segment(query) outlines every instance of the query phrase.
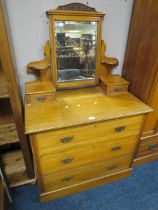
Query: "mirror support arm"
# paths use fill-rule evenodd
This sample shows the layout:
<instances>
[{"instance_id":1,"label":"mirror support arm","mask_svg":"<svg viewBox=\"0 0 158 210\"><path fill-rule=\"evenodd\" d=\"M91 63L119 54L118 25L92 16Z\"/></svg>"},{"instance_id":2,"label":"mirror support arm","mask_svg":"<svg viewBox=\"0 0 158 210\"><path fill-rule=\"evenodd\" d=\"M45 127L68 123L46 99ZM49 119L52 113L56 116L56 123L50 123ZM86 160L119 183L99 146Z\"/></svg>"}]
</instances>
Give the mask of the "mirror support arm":
<instances>
[{"instance_id":1,"label":"mirror support arm","mask_svg":"<svg viewBox=\"0 0 158 210\"><path fill-rule=\"evenodd\" d=\"M109 57L108 57L105 55L106 51L106 45L103 39L101 42L101 68L102 66L101 70L105 71L106 76L110 76L111 75L111 71L113 67L117 66L119 63L117 58Z\"/></svg>"},{"instance_id":2,"label":"mirror support arm","mask_svg":"<svg viewBox=\"0 0 158 210\"><path fill-rule=\"evenodd\" d=\"M45 58L39 61L35 61L28 64L27 67L27 72L29 73L33 73L37 78L37 80L42 82L43 81L51 81L51 72L50 74L51 68L51 61L50 57L51 53L50 50L50 46L49 41L47 41L44 47L44 52Z\"/></svg>"},{"instance_id":3,"label":"mirror support arm","mask_svg":"<svg viewBox=\"0 0 158 210\"><path fill-rule=\"evenodd\" d=\"M124 90L122 91L124 91L128 89L128 82L119 75L113 75L111 72L113 67L115 67L119 64L118 59L110 57L108 57L105 55L106 49L106 45L104 41L102 39L101 44L101 60L99 74L99 84L103 90L104 90L106 94L110 94L116 91L116 92Z\"/></svg>"}]
</instances>

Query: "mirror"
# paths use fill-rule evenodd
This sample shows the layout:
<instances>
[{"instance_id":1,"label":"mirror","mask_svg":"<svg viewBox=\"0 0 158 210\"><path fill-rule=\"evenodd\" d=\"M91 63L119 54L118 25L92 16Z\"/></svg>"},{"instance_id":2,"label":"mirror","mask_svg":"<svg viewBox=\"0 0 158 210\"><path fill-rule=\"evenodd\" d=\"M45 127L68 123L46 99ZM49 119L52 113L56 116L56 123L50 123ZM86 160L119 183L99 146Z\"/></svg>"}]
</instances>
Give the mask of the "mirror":
<instances>
[{"instance_id":1,"label":"mirror","mask_svg":"<svg viewBox=\"0 0 158 210\"><path fill-rule=\"evenodd\" d=\"M88 80L95 80L96 68L96 63L97 29L97 22L72 21L55 21L55 30L56 48L57 70L58 83L74 82Z\"/></svg>"}]
</instances>

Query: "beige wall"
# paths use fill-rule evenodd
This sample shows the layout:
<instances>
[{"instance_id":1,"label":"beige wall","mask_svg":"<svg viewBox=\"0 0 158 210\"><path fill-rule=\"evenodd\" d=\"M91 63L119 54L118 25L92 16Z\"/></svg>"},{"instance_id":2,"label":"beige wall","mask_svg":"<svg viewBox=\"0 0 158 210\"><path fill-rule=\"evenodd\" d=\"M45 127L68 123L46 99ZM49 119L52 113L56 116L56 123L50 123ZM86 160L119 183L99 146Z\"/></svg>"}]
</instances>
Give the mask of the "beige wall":
<instances>
[{"instance_id":1,"label":"beige wall","mask_svg":"<svg viewBox=\"0 0 158 210\"><path fill-rule=\"evenodd\" d=\"M107 46L107 54L110 56L116 56L119 60L119 66L115 68L114 73L121 73L126 45L129 26L131 15L132 10L133 0L82 0L78 1L74 0L73 1L67 0L6 0L7 12L11 34L17 65L17 69L20 80L20 84L23 90L25 80L26 81L35 79L32 75L27 75L26 70L26 66L28 62L40 59L43 57L43 53L42 49L45 42L49 37L48 20L46 16L46 10L51 9L55 9L59 5L60 5L72 2L76 2L87 3L88 1L89 6L95 7L97 11L101 12L106 13L105 19L103 25L103 37L106 42Z\"/></svg>"}]
</instances>

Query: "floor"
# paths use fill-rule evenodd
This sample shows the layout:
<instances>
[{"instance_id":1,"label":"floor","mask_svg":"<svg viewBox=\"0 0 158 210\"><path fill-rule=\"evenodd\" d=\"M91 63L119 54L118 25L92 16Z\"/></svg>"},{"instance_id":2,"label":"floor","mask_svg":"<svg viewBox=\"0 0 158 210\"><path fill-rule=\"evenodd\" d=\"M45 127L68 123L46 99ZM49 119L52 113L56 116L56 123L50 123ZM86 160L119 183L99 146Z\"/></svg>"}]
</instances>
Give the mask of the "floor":
<instances>
[{"instance_id":1,"label":"floor","mask_svg":"<svg viewBox=\"0 0 158 210\"><path fill-rule=\"evenodd\" d=\"M135 168L131 177L122 180L114 183L99 187L89 191L80 193L53 201L51 201L44 203L40 203L38 199L38 190L36 185L29 185L22 187L16 188L13 192L14 200L14 204L11 209L16 210L78 210L158 210L158 161L155 161L144 165L140 167Z\"/></svg>"}]
</instances>

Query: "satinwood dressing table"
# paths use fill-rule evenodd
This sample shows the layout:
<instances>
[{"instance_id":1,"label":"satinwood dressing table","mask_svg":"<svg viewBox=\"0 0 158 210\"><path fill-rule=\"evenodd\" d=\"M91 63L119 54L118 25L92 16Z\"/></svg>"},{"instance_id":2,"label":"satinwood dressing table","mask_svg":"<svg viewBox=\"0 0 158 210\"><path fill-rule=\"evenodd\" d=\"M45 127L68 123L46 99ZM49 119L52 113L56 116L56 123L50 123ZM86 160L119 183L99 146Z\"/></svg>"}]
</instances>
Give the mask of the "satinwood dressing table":
<instances>
[{"instance_id":1,"label":"satinwood dressing table","mask_svg":"<svg viewBox=\"0 0 158 210\"><path fill-rule=\"evenodd\" d=\"M73 3L64 6L60 6L55 10L49 10L47 14L49 18L50 34L50 41L47 42L44 48L45 59L28 64L28 73L35 73L37 77L36 81L26 83L25 104L25 131L29 136L32 148L41 201L46 201L85 190L129 176L132 171L132 162L134 158L143 120L146 113L153 110L128 92L128 82L118 75L111 75L111 68L117 65L119 60L105 56L106 47L105 42L101 40L102 28L103 14L88 6L77 3Z\"/></svg>"}]
</instances>

